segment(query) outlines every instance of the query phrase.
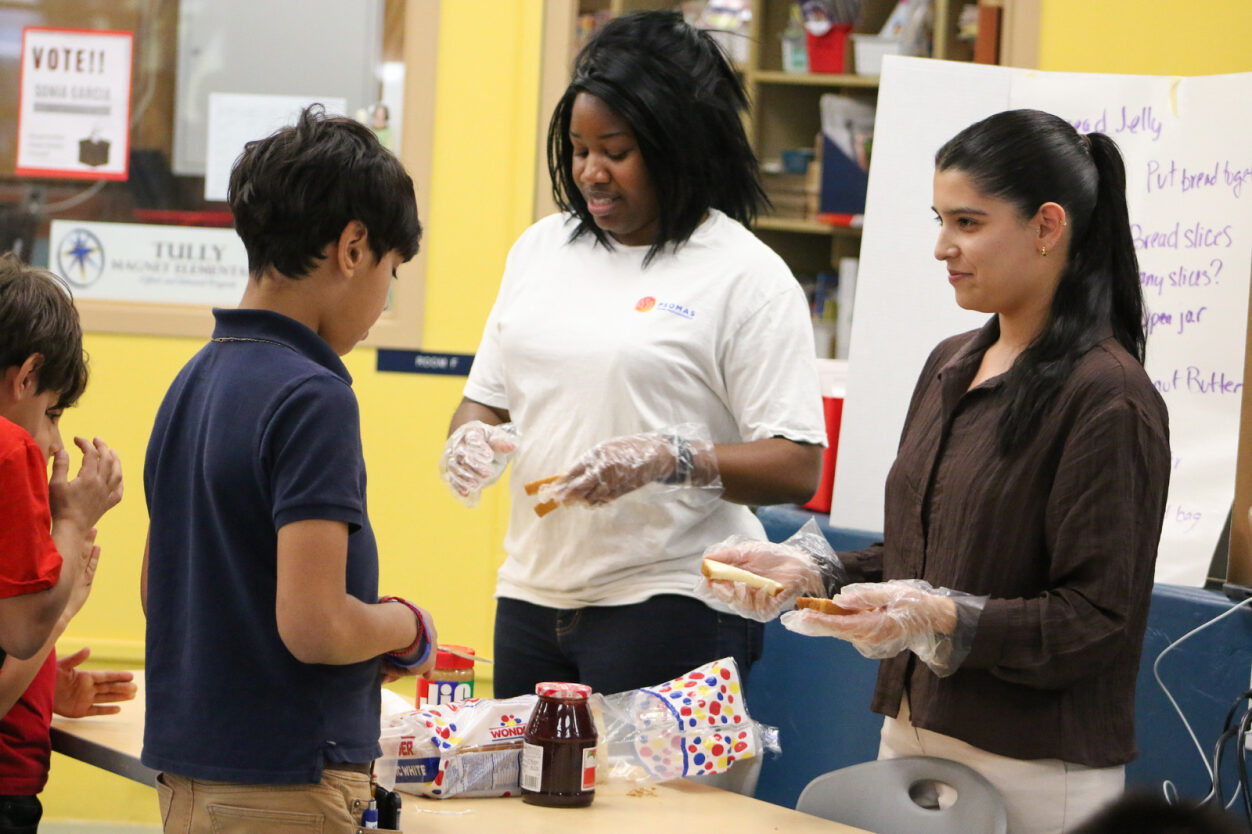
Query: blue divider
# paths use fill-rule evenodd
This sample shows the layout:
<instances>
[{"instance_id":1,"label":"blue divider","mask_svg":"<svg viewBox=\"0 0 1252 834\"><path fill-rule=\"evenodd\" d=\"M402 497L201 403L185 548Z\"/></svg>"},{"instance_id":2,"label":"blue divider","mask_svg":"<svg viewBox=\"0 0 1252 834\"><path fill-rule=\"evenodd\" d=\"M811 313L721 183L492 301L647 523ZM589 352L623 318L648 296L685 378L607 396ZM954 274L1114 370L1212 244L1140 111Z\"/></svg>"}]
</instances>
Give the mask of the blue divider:
<instances>
[{"instance_id":1,"label":"blue divider","mask_svg":"<svg viewBox=\"0 0 1252 834\"><path fill-rule=\"evenodd\" d=\"M775 621L766 627L764 656L750 674L746 700L755 719L780 728L782 756L764 761L756 793L757 798L792 807L805 784L823 772L876 757L881 717L868 710L878 665L839 640L803 637L787 631ZM1158 584L1154 589L1136 694L1136 728L1140 757L1127 768L1128 786L1158 791L1165 779L1172 781L1181 795L1200 798L1209 790L1209 779L1201 758L1178 717L1152 675L1152 663L1168 644L1231 608L1232 603L1218 592ZM1170 652L1161 663L1162 678L1179 703L1205 751L1210 758L1231 702L1249 688L1252 674L1252 613L1238 610ZM792 506L763 507L757 512L771 541L782 541L812 517L837 551L859 548L879 539L881 534L830 527L828 516ZM1227 750L1227 797L1234 785L1233 744Z\"/></svg>"}]
</instances>

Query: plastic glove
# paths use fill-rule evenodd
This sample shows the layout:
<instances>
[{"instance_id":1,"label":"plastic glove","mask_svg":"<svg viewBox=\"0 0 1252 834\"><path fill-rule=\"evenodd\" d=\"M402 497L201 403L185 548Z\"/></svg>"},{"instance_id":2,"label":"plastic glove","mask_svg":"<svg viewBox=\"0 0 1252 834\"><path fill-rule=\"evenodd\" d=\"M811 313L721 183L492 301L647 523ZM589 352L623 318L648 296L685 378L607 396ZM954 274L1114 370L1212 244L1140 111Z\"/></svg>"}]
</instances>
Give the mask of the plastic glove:
<instances>
[{"instance_id":1,"label":"plastic glove","mask_svg":"<svg viewBox=\"0 0 1252 834\"><path fill-rule=\"evenodd\" d=\"M808 609L789 612L782 617L782 624L790 630L811 636L831 636L847 640L865 657L879 659L892 657L907 649L912 651L939 677L952 674L969 653L978 618L987 599L941 588L937 589L922 580L891 580L883 583L861 583L849 585L831 599L840 606L858 612L844 615L827 615Z\"/></svg>"},{"instance_id":2,"label":"plastic glove","mask_svg":"<svg viewBox=\"0 0 1252 834\"><path fill-rule=\"evenodd\" d=\"M539 496L545 500L555 500L558 504L577 503L599 506L654 482L673 488L700 487L721 490L721 481L712 442L707 438L707 430L688 423L673 429L615 437L600 443L590 449L561 477L540 489Z\"/></svg>"},{"instance_id":3,"label":"plastic glove","mask_svg":"<svg viewBox=\"0 0 1252 834\"><path fill-rule=\"evenodd\" d=\"M847 581L846 571L813 519L809 519L795 534L783 543L764 542L737 535L706 549L703 558L725 563L777 581L785 587L776 595L740 582L702 578L694 590L701 599L721 601L739 615L762 622L773 620L800 596L824 596L829 577L838 577L839 586Z\"/></svg>"},{"instance_id":4,"label":"plastic glove","mask_svg":"<svg viewBox=\"0 0 1252 834\"><path fill-rule=\"evenodd\" d=\"M458 427L449 437L445 444L439 463L439 473L455 496L468 507L476 506L483 488L496 482L504 471L517 447L519 434L513 423L492 425L479 421L470 421Z\"/></svg>"}]
</instances>

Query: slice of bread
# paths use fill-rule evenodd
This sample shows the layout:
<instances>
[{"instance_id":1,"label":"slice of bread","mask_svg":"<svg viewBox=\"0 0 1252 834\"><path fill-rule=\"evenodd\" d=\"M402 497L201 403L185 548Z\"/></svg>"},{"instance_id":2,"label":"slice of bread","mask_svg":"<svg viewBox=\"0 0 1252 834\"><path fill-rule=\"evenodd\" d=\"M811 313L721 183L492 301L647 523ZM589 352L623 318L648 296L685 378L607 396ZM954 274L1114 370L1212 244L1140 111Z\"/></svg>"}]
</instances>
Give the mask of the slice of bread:
<instances>
[{"instance_id":1,"label":"slice of bread","mask_svg":"<svg viewBox=\"0 0 1252 834\"><path fill-rule=\"evenodd\" d=\"M840 615L859 613L855 610L845 608L826 598L799 597L796 601L796 607L799 609L808 609L816 611L823 614Z\"/></svg>"},{"instance_id":2,"label":"slice of bread","mask_svg":"<svg viewBox=\"0 0 1252 834\"><path fill-rule=\"evenodd\" d=\"M535 495L543 485L550 483L558 479L561 475L555 475L530 482L524 484L524 490L527 495Z\"/></svg>"},{"instance_id":3,"label":"slice of bread","mask_svg":"<svg viewBox=\"0 0 1252 834\"><path fill-rule=\"evenodd\" d=\"M716 560L704 559L701 568L702 574L712 580L742 582L750 587L762 589L772 596L776 596L784 590L784 586L777 581Z\"/></svg>"}]
</instances>

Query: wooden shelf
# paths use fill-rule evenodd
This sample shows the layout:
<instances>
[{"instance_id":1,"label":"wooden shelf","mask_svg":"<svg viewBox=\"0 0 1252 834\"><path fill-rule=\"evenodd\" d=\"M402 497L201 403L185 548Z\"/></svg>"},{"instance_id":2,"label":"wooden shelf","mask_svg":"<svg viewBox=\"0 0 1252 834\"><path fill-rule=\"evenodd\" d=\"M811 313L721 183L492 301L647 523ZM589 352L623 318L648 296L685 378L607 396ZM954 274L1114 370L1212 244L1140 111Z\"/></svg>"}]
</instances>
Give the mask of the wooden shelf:
<instances>
[{"instance_id":1,"label":"wooden shelf","mask_svg":"<svg viewBox=\"0 0 1252 834\"><path fill-rule=\"evenodd\" d=\"M879 85L879 76L846 74L795 73L778 70L760 70L751 74L751 79L759 84L838 87L875 88Z\"/></svg>"},{"instance_id":2,"label":"wooden shelf","mask_svg":"<svg viewBox=\"0 0 1252 834\"><path fill-rule=\"evenodd\" d=\"M828 235L839 234L860 236L862 228L853 226L837 226L810 219L767 216L762 216L755 219L754 228L765 230L790 232L819 235Z\"/></svg>"}]
</instances>

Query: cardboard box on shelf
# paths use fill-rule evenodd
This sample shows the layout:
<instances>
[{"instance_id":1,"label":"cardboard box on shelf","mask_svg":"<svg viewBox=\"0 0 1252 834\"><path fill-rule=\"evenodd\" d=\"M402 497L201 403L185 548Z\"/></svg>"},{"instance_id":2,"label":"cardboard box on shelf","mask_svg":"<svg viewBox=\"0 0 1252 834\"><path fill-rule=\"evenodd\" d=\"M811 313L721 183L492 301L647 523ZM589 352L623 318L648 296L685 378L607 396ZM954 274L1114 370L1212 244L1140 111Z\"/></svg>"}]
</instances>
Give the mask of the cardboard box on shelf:
<instances>
[{"instance_id":1,"label":"cardboard box on shelf","mask_svg":"<svg viewBox=\"0 0 1252 834\"><path fill-rule=\"evenodd\" d=\"M818 207L820 182L813 174L814 166L810 164L808 173L797 173L762 171L761 177L762 186L774 207L773 216L791 218L807 218L815 215Z\"/></svg>"}]
</instances>

